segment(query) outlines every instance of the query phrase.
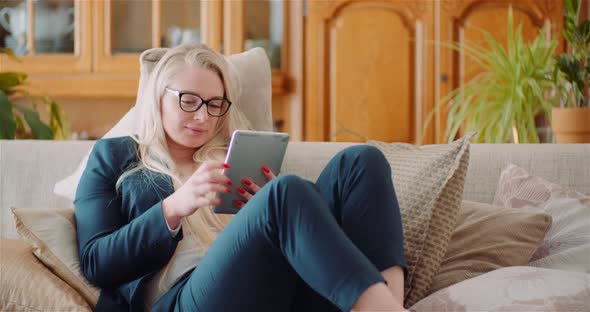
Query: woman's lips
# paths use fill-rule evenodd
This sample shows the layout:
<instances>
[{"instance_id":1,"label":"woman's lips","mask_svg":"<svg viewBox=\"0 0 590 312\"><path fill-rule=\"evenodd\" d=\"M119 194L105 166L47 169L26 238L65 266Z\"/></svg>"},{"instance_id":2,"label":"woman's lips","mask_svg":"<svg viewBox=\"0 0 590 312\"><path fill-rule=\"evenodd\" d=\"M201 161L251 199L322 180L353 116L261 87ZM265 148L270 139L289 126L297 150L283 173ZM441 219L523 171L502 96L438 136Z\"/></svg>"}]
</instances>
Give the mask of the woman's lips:
<instances>
[{"instance_id":1,"label":"woman's lips","mask_svg":"<svg viewBox=\"0 0 590 312\"><path fill-rule=\"evenodd\" d=\"M207 131L206 129L202 128L194 127L190 127L186 126L185 128L191 133L196 134L203 133Z\"/></svg>"}]
</instances>

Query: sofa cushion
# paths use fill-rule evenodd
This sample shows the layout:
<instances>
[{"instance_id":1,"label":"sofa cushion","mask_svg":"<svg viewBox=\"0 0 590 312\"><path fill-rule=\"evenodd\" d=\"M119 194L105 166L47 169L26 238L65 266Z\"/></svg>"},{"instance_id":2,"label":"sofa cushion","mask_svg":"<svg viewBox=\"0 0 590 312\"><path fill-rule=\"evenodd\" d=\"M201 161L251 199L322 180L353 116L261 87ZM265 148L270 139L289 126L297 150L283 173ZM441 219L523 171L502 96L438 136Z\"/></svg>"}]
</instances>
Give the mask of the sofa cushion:
<instances>
[{"instance_id":1,"label":"sofa cushion","mask_svg":"<svg viewBox=\"0 0 590 312\"><path fill-rule=\"evenodd\" d=\"M91 307L95 307L99 296L100 290L87 281L81 272L77 240L75 218L73 209L18 209L12 208L18 234L32 246L33 253L36 257L60 278L78 292L88 303Z\"/></svg>"},{"instance_id":2,"label":"sofa cushion","mask_svg":"<svg viewBox=\"0 0 590 312\"><path fill-rule=\"evenodd\" d=\"M28 243L21 240L0 239L0 311L92 311L82 296L61 279L54 274L34 256Z\"/></svg>"},{"instance_id":3,"label":"sofa cushion","mask_svg":"<svg viewBox=\"0 0 590 312\"><path fill-rule=\"evenodd\" d=\"M545 311L549 312L558 311L590 311L590 292L588 286L588 274L576 272L530 267L515 266L498 269L453 285L443 289L425 298L411 307L411 311L430 312L481 311Z\"/></svg>"},{"instance_id":4,"label":"sofa cushion","mask_svg":"<svg viewBox=\"0 0 590 312\"><path fill-rule=\"evenodd\" d=\"M553 219L552 226L537 250L530 260L530 265L540 267L569 270L590 273L590 197L581 193L567 189L541 178L530 174L525 170L511 163L502 171L494 201L494 205L544 212L550 214Z\"/></svg>"},{"instance_id":5,"label":"sofa cushion","mask_svg":"<svg viewBox=\"0 0 590 312\"><path fill-rule=\"evenodd\" d=\"M226 57L230 69L231 81L239 98L233 102L238 106L251 123L255 130L272 131L272 113L271 100L272 96L271 83L271 72L268 58L262 48L254 48L248 51ZM143 52L140 57L140 80L136 105L110 130L102 137L105 138L125 136L133 134L138 125L136 121L140 112L138 108L141 104L140 97L147 83L149 75L157 63L168 49L164 48L154 48ZM72 174L56 183L54 187L54 193L67 198L73 201L78 184L87 162L91 148L79 164L77 168Z\"/></svg>"},{"instance_id":6,"label":"sofa cushion","mask_svg":"<svg viewBox=\"0 0 590 312\"><path fill-rule=\"evenodd\" d=\"M457 225L453 232L450 242L440 268L434 279L429 294L459 282L502 267L524 265L528 263L531 256L545 236L551 225L551 216L541 212L530 212L517 209L497 207L491 205L463 200L457 221Z\"/></svg>"},{"instance_id":7,"label":"sofa cushion","mask_svg":"<svg viewBox=\"0 0 590 312\"><path fill-rule=\"evenodd\" d=\"M408 274L405 283L405 301L410 306L425 296L430 288L434 276L439 268L455 225L463 193L464 180L469 162L469 140L472 135L468 135L450 144L419 146L402 143L387 143L369 140L367 144L375 146L383 152L392 169L392 177L402 216L405 255L408 265Z\"/></svg>"}]
</instances>

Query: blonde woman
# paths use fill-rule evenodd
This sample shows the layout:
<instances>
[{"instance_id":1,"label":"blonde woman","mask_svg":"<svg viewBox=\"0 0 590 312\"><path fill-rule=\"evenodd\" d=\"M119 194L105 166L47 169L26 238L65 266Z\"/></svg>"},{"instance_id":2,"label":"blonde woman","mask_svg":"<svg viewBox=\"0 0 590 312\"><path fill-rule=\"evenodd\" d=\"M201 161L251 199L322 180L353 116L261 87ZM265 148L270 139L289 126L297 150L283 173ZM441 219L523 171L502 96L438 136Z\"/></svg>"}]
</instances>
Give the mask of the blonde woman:
<instances>
[{"instance_id":1,"label":"blonde woman","mask_svg":"<svg viewBox=\"0 0 590 312\"><path fill-rule=\"evenodd\" d=\"M262 188L245 177L240 181L230 181L220 170L229 166L223 163L232 130L249 128L228 78L228 66L223 56L203 45L185 45L169 50L160 60L150 76L142 102L141 126L136 136L98 140L94 147L78 187L75 202L81 269L87 278L102 289L96 310L113 311L304 311L358 310L385 311L403 310L403 289L405 265L400 214L390 175L390 169L382 154L375 148L356 146L342 151L331 160L315 184L294 176L276 176L266 167L260 168L270 181ZM242 209L233 217L213 214L211 206L220 203L213 193L227 192L233 183L243 200L233 203Z\"/></svg>"}]
</instances>

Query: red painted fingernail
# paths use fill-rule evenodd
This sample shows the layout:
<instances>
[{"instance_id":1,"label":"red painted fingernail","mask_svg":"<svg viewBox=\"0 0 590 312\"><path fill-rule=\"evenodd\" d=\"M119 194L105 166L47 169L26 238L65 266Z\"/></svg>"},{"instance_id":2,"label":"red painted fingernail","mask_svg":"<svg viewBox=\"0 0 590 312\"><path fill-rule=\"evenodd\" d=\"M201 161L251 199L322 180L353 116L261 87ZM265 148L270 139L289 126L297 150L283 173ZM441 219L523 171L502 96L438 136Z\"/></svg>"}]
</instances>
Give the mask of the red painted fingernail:
<instances>
[{"instance_id":1,"label":"red painted fingernail","mask_svg":"<svg viewBox=\"0 0 590 312\"><path fill-rule=\"evenodd\" d=\"M233 201L234 205L235 205L239 207L242 207L243 205L242 201L236 200Z\"/></svg>"},{"instance_id":2,"label":"red painted fingernail","mask_svg":"<svg viewBox=\"0 0 590 312\"><path fill-rule=\"evenodd\" d=\"M244 194L245 192L245 191L242 187L238 187L237 190L239 193Z\"/></svg>"},{"instance_id":3,"label":"red painted fingernail","mask_svg":"<svg viewBox=\"0 0 590 312\"><path fill-rule=\"evenodd\" d=\"M226 183L231 186L232 184L233 186L233 182L230 180L229 179Z\"/></svg>"},{"instance_id":4,"label":"red painted fingernail","mask_svg":"<svg viewBox=\"0 0 590 312\"><path fill-rule=\"evenodd\" d=\"M226 187L226 191L227 193L231 193L232 192L230 188Z\"/></svg>"},{"instance_id":5,"label":"red painted fingernail","mask_svg":"<svg viewBox=\"0 0 590 312\"><path fill-rule=\"evenodd\" d=\"M269 168L265 165L263 165L262 168L263 171L267 173L271 173L270 172Z\"/></svg>"},{"instance_id":6,"label":"red painted fingernail","mask_svg":"<svg viewBox=\"0 0 590 312\"><path fill-rule=\"evenodd\" d=\"M223 166L225 168L231 168L231 165L224 163Z\"/></svg>"},{"instance_id":7,"label":"red painted fingernail","mask_svg":"<svg viewBox=\"0 0 590 312\"><path fill-rule=\"evenodd\" d=\"M246 185L250 186L252 182L248 179L246 178L244 178L243 181Z\"/></svg>"}]
</instances>

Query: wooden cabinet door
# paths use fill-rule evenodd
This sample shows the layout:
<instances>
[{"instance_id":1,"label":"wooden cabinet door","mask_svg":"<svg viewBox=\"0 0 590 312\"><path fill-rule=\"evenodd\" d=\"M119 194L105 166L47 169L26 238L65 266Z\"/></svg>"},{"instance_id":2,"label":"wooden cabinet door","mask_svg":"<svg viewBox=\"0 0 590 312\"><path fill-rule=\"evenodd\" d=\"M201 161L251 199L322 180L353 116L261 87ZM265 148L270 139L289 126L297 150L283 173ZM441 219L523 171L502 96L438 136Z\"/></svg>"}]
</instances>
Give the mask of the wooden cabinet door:
<instances>
[{"instance_id":1,"label":"wooden cabinet door","mask_svg":"<svg viewBox=\"0 0 590 312\"><path fill-rule=\"evenodd\" d=\"M171 1L156 0L146 1L112 0L96 0L92 3L95 14L94 30L95 34L94 51L94 72L97 77L105 77L112 82L108 88L109 96L134 98L136 94L139 77L139 57L142 52L148 49L158 47L172 47L182 43L204 42L214 49L219 49L221 42L221 15L222 3L218 1L185 0Z\"/></svg>"},{"instance_id":2,"label":"wooden cabinet door","mask_svg":"<svg viewBox=\"0 0 590 312\"><path fill-rule=\"evenodd\" d=\"M239 0L223 0L223 52L228 55L242 52L257 47L263 48L268 56L272 70L272 92L276 95L282 95L288 92L287 87L290 69L288 64L290 47L289 24L291 15L290 10L290 3L286 1L260 0L255 1Z\"/></svg>"},{"instance_id":3,"label":"wooden cabinet door","mask_svg":"<svg viewBox=\"0 0 590 312\"><path fill-rule=\"evenodd\" d=\"M0 30L1 48L9 48L19 55L20 62L13 60L5 55L0 55L0 71L18 71L25 72L31 76L30 82L36 86L45 79L44 75L51 74L81 74L91 72L91 19L90 4L83 0L45 1L22 0L20 1L0 1L0 9L2 9L2 15L11 15L5 10L24 10L23 23L18 28L25 31L21 36L17 36L0 24ZM17 44L15 37L19 37L22 46L26 51L16 48ZM19 24L8 19L10 26ZM7 16L2 17L5 21Z\"/></svg>"},{"instance_id":4,"label":"wooden cabinet door","mask_svg":"<svg viewBox=\"0 0 590 312\"><path fill-rule=\"evenodd\" d=\"M489 32L505 46L507 30L508 7L512 5L515 30L518 24L522 23L523 37L526 42L532 41L537 35L539 29L545 29L547 38L562 38L561 34L563 23L563 1L558 0L446 0L439 3L440 7L440 41L445 42L453 41L458 42L484 43L481 29ZM440 98L480 72L474 62L464 56L463 52L440 48L440 65L437 69L436 96ZM446 115L443 111L436 115L436 142L444 142L444 136ZM556 53L563 51L564 42L560 40L556 49Z\"/></svg>"},{"instance_id":5,"label":"wooden cabinet door","mask_svg":"<svg viewBox=\"0 0 590 312\"><path fill-rule=\"evenodd\" d=\"M433 67L433 45L428 39L432 39L434 15L434 1L370 1L352 1L348 0L330 1L312 1L307 2L308 8L306 28L304 134L305 140L316 141L344 141L363 142L369 139L388 141L415 142L420 139L423 121L428 108L426 103L432 103Z\"/></svg>"}]
</instances>

